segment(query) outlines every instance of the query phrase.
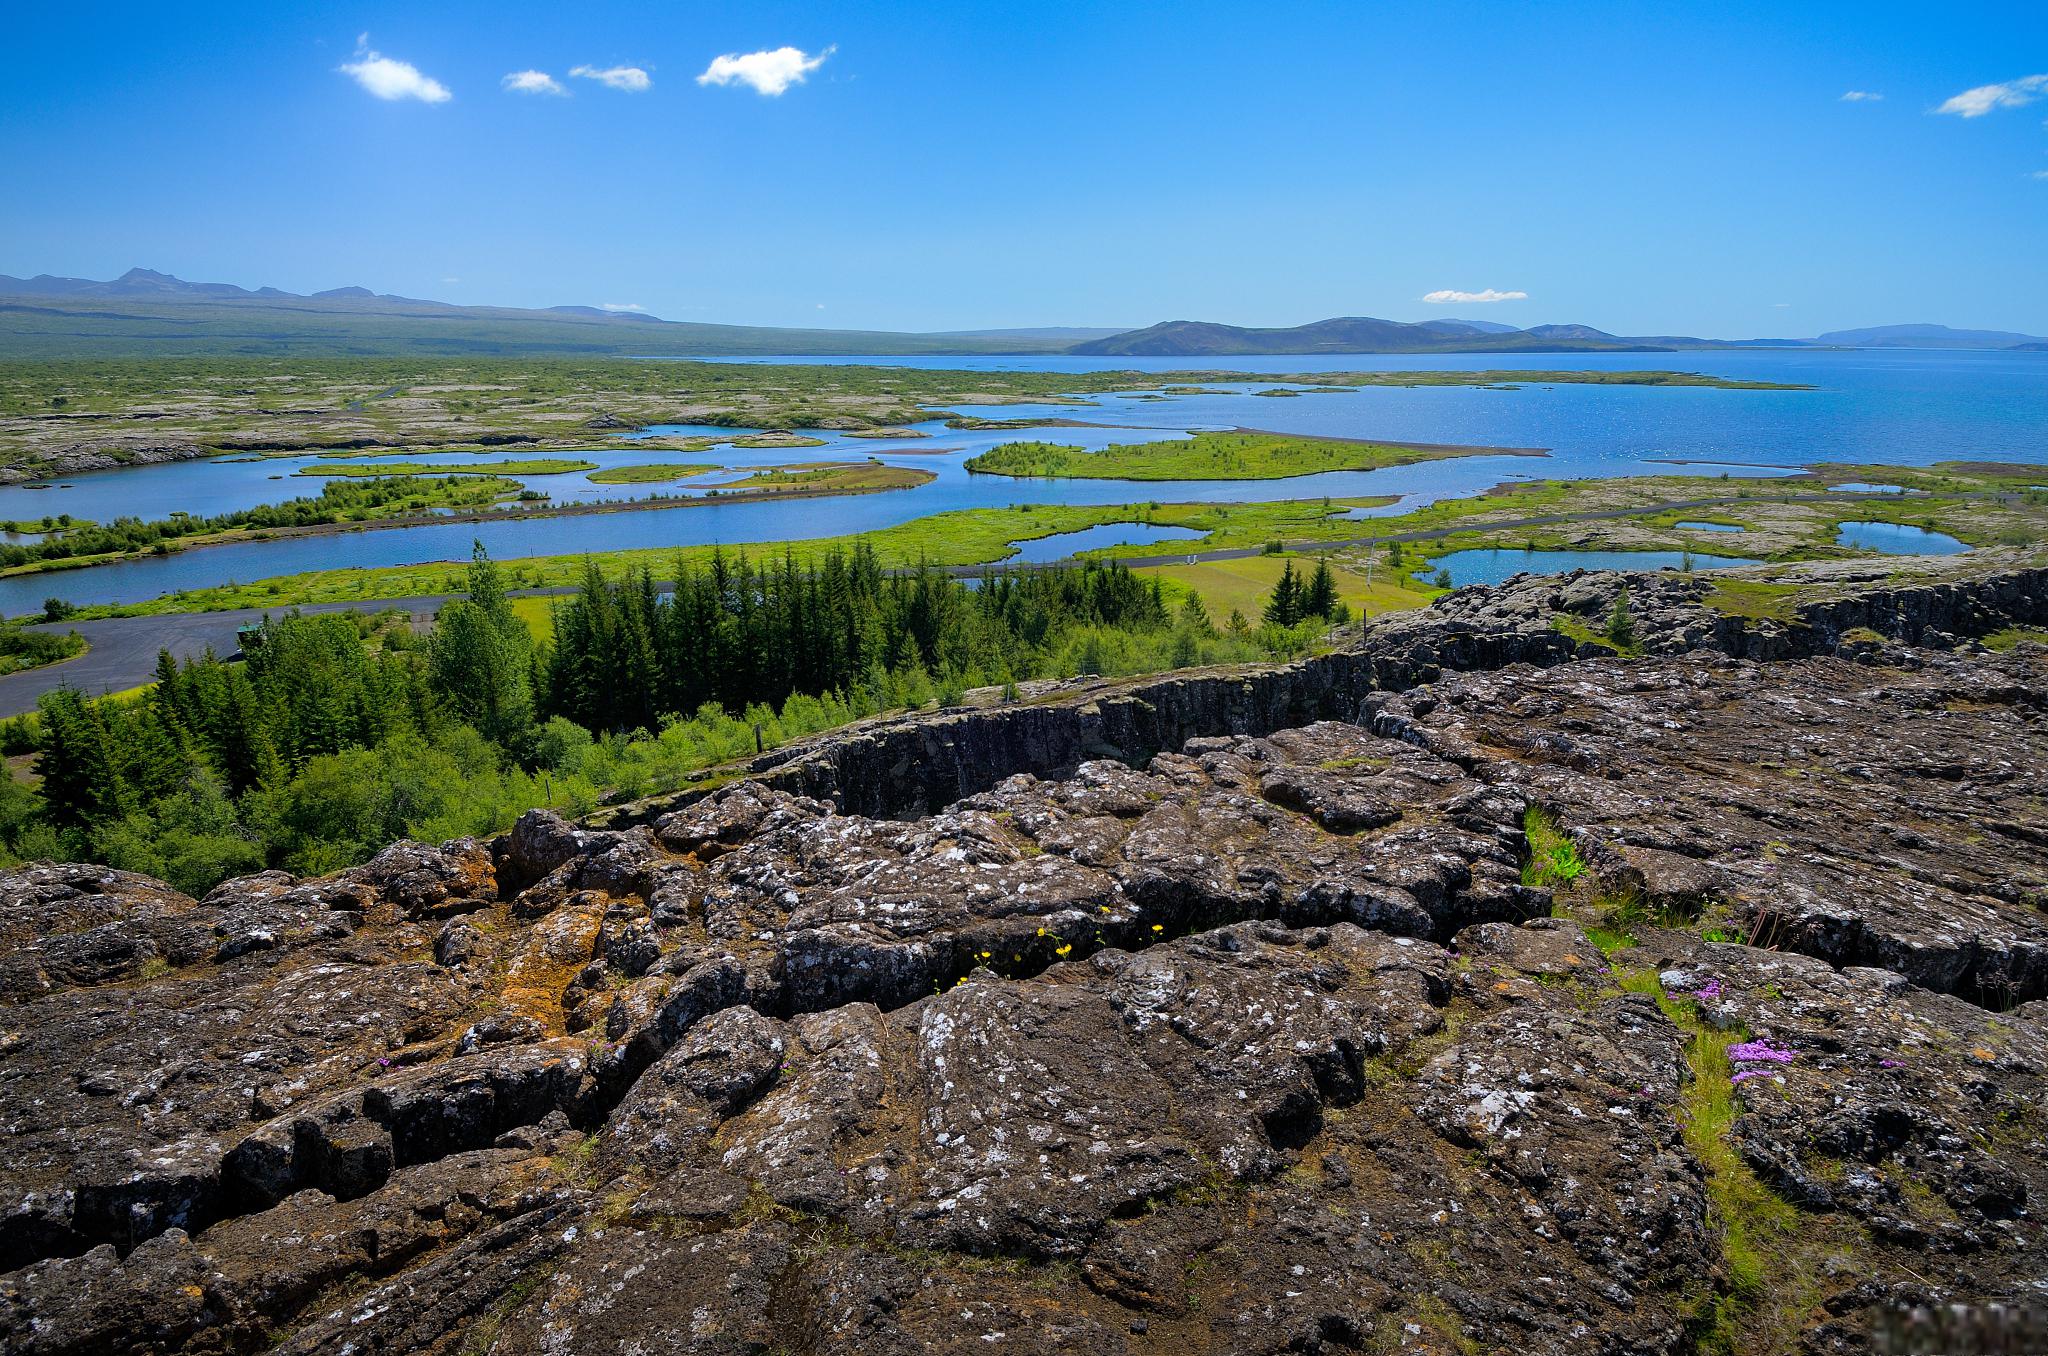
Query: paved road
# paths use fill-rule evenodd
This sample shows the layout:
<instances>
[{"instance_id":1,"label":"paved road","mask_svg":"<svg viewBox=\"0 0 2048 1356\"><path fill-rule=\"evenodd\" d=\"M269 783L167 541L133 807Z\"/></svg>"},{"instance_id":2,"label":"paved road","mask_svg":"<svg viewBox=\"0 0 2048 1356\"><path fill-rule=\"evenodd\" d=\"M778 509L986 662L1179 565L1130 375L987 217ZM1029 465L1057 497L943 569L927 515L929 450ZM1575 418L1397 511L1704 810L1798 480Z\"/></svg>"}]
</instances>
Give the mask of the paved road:
<instances>
[{"instance_id":1,"label":"paved road","mask_svg":"<svg viewBox=\"0 0 2048 1356\"><path fill-rule=\"evenodd\" d=\"M168 648L176 658L196 657L210 648L223 657L237 652L237 628L290 609L280 607L191 614L163 615L37 625L29 629L79 632L92 648L82 657L51 666L0 676L0 719L34 709L41 694L67 685L92 695L129 689L151 680L159 651ZM1419 542L1471 530L1505 530L1718 507L1747 502L1747 496L1719 496L1599 511L1553 514L1299 544L1319 550ZM298 610L308 614L355 610L374 612L395 607L425 618L456 594L302 605ZM1185 551L1121 558L1127 566L1177 565L1192 559L1203 561L1242 559L1263 554L1262 546L1189 553ZM1832 494L1774 497L1774 502L1829 502L1849 498L1895 497ZM571 587L516 590L512 596L558 596L575 592ZM965 566L948 570L957 577L976 577L989 566ZM1007 568L1051 568L1053 564Z\"/></svg>"}]
</instances>

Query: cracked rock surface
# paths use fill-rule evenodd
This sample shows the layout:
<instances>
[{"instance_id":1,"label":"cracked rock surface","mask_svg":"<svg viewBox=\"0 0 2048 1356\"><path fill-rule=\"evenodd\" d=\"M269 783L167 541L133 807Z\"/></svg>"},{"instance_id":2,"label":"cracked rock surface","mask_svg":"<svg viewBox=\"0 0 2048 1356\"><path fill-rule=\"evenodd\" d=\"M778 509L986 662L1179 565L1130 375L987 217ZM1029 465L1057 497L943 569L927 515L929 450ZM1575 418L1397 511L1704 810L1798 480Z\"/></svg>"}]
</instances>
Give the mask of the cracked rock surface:
<instances>
[{"instance_id":1,"label":"cracked rock surface","mask_svg":"<svg viewBox=\"0 0 2048 1356\"><path fill-rule=\"evenodd\" d=\"M537 811L499 841L396 845L363 867L311 882L266 872L191 900L154 881L90 866L34 866L0 876L0 1125L0 1350L27 1353L1251 1352L1686 1352L1727 1336L1757 1351L1868 1352L1887 1305L2048 1301L2048 656L1926 652L1759 662L1704 652L1449 674L1422 688L1362 693L1356 720L1192 738L1135 766L1106 758L1014 776L916 819L875 818L744 781L636 828L589 829ZM1572 843L1584 870L1569 882L1524 883L1532 807Z\"/></svg>"}]
</instances>

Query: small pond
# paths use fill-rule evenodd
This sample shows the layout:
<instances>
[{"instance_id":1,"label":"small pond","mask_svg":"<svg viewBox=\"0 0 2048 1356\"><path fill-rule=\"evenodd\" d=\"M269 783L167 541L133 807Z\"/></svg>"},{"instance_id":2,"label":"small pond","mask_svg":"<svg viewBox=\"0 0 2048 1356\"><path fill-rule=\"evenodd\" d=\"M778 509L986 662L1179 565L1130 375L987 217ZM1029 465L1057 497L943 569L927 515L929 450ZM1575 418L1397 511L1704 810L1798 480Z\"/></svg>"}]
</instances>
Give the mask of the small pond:
<instances>
[{"instance_id":1,"label":"small pond","mask_svg":"<svg viewBox=\"0 0 2048 1356\"><path fill-rule=\"evenodd\" d=\"M1845 522L1838 525L1837 545L1872 550L1885 554L1904 555L1946 555L1962 553L1970 549L1967 544L1949 535L1921 527L1884 522Z\"/></svg>"},{"instance_id":2,"label":"small pond","mask_svg":"<svg viewBox=\"0 0 2048 1356\"><path fill-rule=\"evenodd\" d=\"M1013 542L1016 552L1008 561L1041 564L1063 560L1080 552L1127 544L1146 545L1163 542L1197 540L1206 534L1188 529L1137 523L1112 523L1081 530Z\"/></svg>"},{"instance_id":3,"label":"small pond","mask_svg":"<svg viewBox=\"0 0 2048 1356\"><path fill-rule=\"evenodd\" d=\"M1739 533L1745 530L1741 525L1720 523L1693 521L1681 521L1674 524L1677 528L1690 530L1723 533Z\"/></svg>"},{"instance_id":4,"label":"small pond","mask_svg":"<svg viewBox=\"0 0 2048 1356\"><path fill-rule=\"evenodd\" d=\"M1558 574L1581 568L1592 570L1652 570L1684 567L1686 553L1669 551L1524 550L1509 548L1462 550L1437 558L1429 568L1418 572L1416 577L1429 579L1439 570L1449 570L1453 585L1498 584L1519 573ZM1752 559L1693 553L1691 563L1696 569L1715 569L1760 563Z\"/></svg>"},{"instance_id":5,"label":"small pond","mask_svg":"<svg viewBox=\"0 0 2048 1356\"><path fill-rule=\"evenodd\" d=\"M1908 492L1905 488L1897 485L1861 482L1845 482L1827 486L1829 492L1902 495Z\"/></svg>"}]
</instances>

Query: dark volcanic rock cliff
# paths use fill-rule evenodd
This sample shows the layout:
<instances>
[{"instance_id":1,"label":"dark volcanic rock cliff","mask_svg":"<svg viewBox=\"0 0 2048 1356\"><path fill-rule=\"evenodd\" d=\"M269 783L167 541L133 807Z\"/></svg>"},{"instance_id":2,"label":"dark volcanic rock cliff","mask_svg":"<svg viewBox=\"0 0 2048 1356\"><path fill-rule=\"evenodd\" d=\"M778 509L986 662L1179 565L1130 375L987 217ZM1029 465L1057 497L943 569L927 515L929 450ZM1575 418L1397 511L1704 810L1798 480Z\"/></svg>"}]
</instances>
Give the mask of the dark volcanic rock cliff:
<instances>
[{"instance_id":1,"label":"dark volcanic rock cliff","mask_svg":"<svg viewBox=\"0 0 2048 1356\"><path fill-rule=\"evenodd\" d=\"M1787 625L1740 623L1678 577L1632 583L1649 658L1590 657L1551 618L1605 609L1612 577L1484 590L1372 631L1358 651L1257 673L1176 677L1036 706L888 724L781 756L756 779L582 827L536 812L500 841L396 845L366 866L313 882L260 874L195 899L95 866L39 866L1 876L0 1347L12 1352L1158 1352L1870 1350L1898 1305L2047 1303L2048 655L1956 652L1954 639L2042 617L2042 577L2021 572L1913 589L1853 580ZM1525 873L1533 822L1573 844L1566 869Z\"/></svg>"}]
</instances>

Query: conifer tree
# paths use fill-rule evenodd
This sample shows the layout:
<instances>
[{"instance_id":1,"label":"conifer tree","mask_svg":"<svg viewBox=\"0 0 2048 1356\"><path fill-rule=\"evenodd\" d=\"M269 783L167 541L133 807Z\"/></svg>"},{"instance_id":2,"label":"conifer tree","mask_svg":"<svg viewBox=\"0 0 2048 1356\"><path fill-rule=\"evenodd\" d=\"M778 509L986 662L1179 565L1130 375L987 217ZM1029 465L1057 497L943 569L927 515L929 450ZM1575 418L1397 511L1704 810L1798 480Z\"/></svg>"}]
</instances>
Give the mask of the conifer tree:
<instances>
[{"instance_id":1,"label":"conifer tree","mask_svg":"<svg viewBox=\"0 0 2048 1356\"><path fill-rule=\"evenodd\" d=\"M1291 627L1302 619L1301 585L1295 574L1293 564L1290 560L1284 563L1282 574L1263 611L1263 620L1278 626Z\"/></svg>"},{"instance_id":2,"label":"conifer tree","mask_svg":"<svg viewBox=\"0 0 2048 1356\"><path fill-rule=\"evenodd\" d=\"M121 816L129 808L130 799L120 774L113 740L99 706L85 701L75 689L61 688L38 700L43 733L35 767L50 820L61 826L82 826Z\"/></svg>"},{"instance_id":3,"label":"conifer tree","mask_svg":"<svg viewBox=\"0 0 2048 1356\"><path fill-rule=\"evenodd\" d=\"M428 649L433 683L461 719L504 749L523 748L532 730L534 709L530 685L531 637L510 607L496 567L480 542L474 544L466 598L449 602L440 613Z\"/></svg>"},{"instance_id":4,"label":"conifer tree","mask_svg":"<svg viewBox=\"0 0 2048 1356\"><path fill-rule=\"evenodd\" d=\"M1301 595L1300 609L1303 616L1330 619L1335 612L1338 602L1334 577L1326 560L1319 559L1316 568Z\"/></svg>"}]
</instances>

